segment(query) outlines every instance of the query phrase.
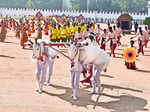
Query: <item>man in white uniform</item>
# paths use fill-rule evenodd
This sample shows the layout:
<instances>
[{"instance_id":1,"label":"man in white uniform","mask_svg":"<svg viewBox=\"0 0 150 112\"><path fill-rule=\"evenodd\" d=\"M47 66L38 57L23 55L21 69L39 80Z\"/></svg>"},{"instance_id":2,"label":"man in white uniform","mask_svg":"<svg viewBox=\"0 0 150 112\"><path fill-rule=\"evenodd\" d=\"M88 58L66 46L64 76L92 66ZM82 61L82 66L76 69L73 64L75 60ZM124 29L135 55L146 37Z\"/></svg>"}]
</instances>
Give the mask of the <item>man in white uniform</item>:
<instances>
[{"instance_id":1,"label":"man in white uniform","mask_svg":"<svg viewBox=\"0 0 150 112\"><path fill-rule=\"evenodd\" d=\"M46 75L47 63L45 63L49 60L47 55L46 52L42 51L42 47L40 47L44 44L41 42L37 42L37 39L35 39L35 43L33 45L33 54L32 58L35 59L36 57L36 77L38 84L38 89L36 91L40 93L42 93L43 89L43 86L46 79ZM36 49L39 49L39 53L38 51L37 56L36 53L37 52Z\"/></svg>"},{"instance_id":2,"label":"man in white uniform","mask_svg":"<svg viewBox=\"0 0 150 112\"><path fill-rule=\"evenodd\" d=\"M97 93L100 94L101 93L101 89L100 76L100 72L102 72L98 70L94 64L93 66L93 70L92 74L93 72L92 81L92 86L93 90L92 90L91 94L96 94ZM88 45L94 46L98 46L95 40L94 39L94 33L91 33L90 32L89 37L91 41L92 42ZM96 92L96 87L98 87L98 91Z\"/></svg>"},{"instance_id":3,"label":"man in white uniform","mask_svg":"<svg viewBox=\"0 0 150 112\"><path fill-rule=\"evenodd\" d=\"M78 52L74 59L71 63L71 71L70 69L71 73L71 80L73 92L73 99L76 100L78 99L78 92L80 80L80 74L82 71L82 66L79 61L78 59L79 57L79 52Z\"/></svg>"}]
</instances>

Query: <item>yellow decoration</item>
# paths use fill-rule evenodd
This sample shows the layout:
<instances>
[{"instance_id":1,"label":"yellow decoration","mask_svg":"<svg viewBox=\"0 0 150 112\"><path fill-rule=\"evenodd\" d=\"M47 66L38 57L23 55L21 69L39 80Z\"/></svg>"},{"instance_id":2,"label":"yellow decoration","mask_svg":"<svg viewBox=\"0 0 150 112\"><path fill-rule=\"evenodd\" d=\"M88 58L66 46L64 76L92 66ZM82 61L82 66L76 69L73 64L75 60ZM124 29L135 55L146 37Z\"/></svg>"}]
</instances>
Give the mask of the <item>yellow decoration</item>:
<instances>
[{"instance_id":1,"label":"yellow decoration","mask_svg":"<svg viewBox=\"0 0 150 112\"><path fill-rule=\"evenodd\" d=\"M127 63L128 62L131 63L136 61L136 58L138 54L136 49L134 48L126 48L123 52L123 57Z\"/></svg>"}]
</instances>

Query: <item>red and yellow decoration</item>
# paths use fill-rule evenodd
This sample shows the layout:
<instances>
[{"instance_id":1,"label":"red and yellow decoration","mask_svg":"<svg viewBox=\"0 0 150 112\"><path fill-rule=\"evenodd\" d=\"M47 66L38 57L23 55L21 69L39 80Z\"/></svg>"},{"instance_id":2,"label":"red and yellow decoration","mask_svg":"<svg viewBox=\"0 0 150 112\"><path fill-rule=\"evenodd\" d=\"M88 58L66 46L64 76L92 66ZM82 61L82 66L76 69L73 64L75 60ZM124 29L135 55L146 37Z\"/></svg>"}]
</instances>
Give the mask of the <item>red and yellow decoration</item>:
<instances>
[{"instance_id":1,"label":"red and yellow decoration","mask_svg":"<svg viewBox=\"0 0 150 112\"><path fill-rule=\"evenodd\" d=\"M123 52L123 57L127 63L128 62L131 63L136 61L136 58L138 54L136 49L134 48L126 48Z\"/></svg>"}]
</instances>

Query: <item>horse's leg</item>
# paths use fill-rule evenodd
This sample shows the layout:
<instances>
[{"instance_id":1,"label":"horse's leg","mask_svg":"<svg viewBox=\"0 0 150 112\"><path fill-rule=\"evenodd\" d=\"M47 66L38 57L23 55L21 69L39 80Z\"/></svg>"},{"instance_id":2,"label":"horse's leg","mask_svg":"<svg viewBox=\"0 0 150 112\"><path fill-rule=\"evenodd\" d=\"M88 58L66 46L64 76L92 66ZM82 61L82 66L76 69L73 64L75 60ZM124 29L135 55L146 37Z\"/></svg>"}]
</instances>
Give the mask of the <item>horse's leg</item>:
<instances>
[{"instance_id":1,"label":"horse's leg","mask_svg":"<svg viewBox=\"0 0 150 112\"><path fill-rule=\"evenodd\" d=\"M95 94L96 92L96 86L97 82L96 77L96 73L97 69L95 69L96 67L94 64L92 68L93 77L92 82L92 86L93 90L92 90L91 94Z\"/></svg>"},{"instance_id":2,"label":"horse's leg","mask_svg":"<svg viewBox=\"0 0 150 112\"><path fill-rule=\"evenodd\" d=\"M101 92L101 82L100 78L101 80L100 76L101 72L99 71L98 70L96 74L97 80L98 90L98 94L102 93Z\"/></svg>"},{"instance_id":3,"label":"horse's leg","mask_svg":"<svg viewBox=\"0 0 150 112\"><path fill-rule=\"evenodd\" d=\"M94 77L96 84L98 88L98 92L96 93L100 94L101 92L101 79L100 81L101 77L100 79L102 69L101 68L100 66L96 65L95 72L94 76L95 75ZM106 65L105 66L104 70L107 70Z\"/></svg>"}]
</instances>

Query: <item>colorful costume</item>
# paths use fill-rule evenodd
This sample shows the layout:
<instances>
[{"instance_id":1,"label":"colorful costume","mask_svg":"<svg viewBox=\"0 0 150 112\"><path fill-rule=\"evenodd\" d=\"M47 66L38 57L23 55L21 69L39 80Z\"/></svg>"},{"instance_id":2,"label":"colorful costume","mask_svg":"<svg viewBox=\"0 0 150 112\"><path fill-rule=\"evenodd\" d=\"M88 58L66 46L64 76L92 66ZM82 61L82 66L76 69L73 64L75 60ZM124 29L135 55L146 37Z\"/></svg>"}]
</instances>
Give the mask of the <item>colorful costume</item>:
<instances>
[{"instance_id":1,"label":"colorful costume","mask_svg":"<svg viewBox=\"0 0 150 112\"><path fill-rule=\"evenodd\" d=\"M125 64L128 70L129 69L136 69L135 61L136 61L137 54L137 50L133 47L129 48L126 48L123 52L123 57L125 60Z\"/></svg>"},{"instance_id":2,"label":"colorful costume","mask_svg":"<svg viewBox=\"0 0 150 112\"><path fill-rule=\"evenodd\" d=\"M28 41L28 37L25 29L24 27L21 33L20 46L24 48L25 47L25 43Z\"/></svg>"},{"instance_id":3,"label":"colorful costume","mask_svg":"<svg viewBox=\"0 0 150 112\"><path fill-rule=\"evenodd\" d=\"M61 35L62 42L67 42L67 29L65 28L61 28L60 37Z\"/></svg>"},{"instance_id":4,"label":"colorful costume","mask_svg":"<svg viewBox=\"0 0 150 112\"><path fill-rule=\"evenodd\" d=\"M111 55L112 53L115 57L115 50L117 46L116 39L114 38L110 38L110 45Z\"/></svg>"},{"instance_id":5,"label":"colorful costume","mask_svg":"<svg viewBox=\"0 0 150 112\"><path fill-rule=\"evenodd\" d=\"M139 47L138 52L139 55L140 51L143 55L144 53L144 49L143 51L144 43L144 37L145 36L141 35L138 40Z\"/></svg>"},{"instance_id":6,"label":"colorful costume","mask_svg":"<svg viewBox=\"0 0 150 112\"><path fill-rule=\"evenodd\" d=\"M102 38L101 43L101 47L100 48L104 50L105 50L106 46L106 38Z\"/></svg>"}]
</instances>

